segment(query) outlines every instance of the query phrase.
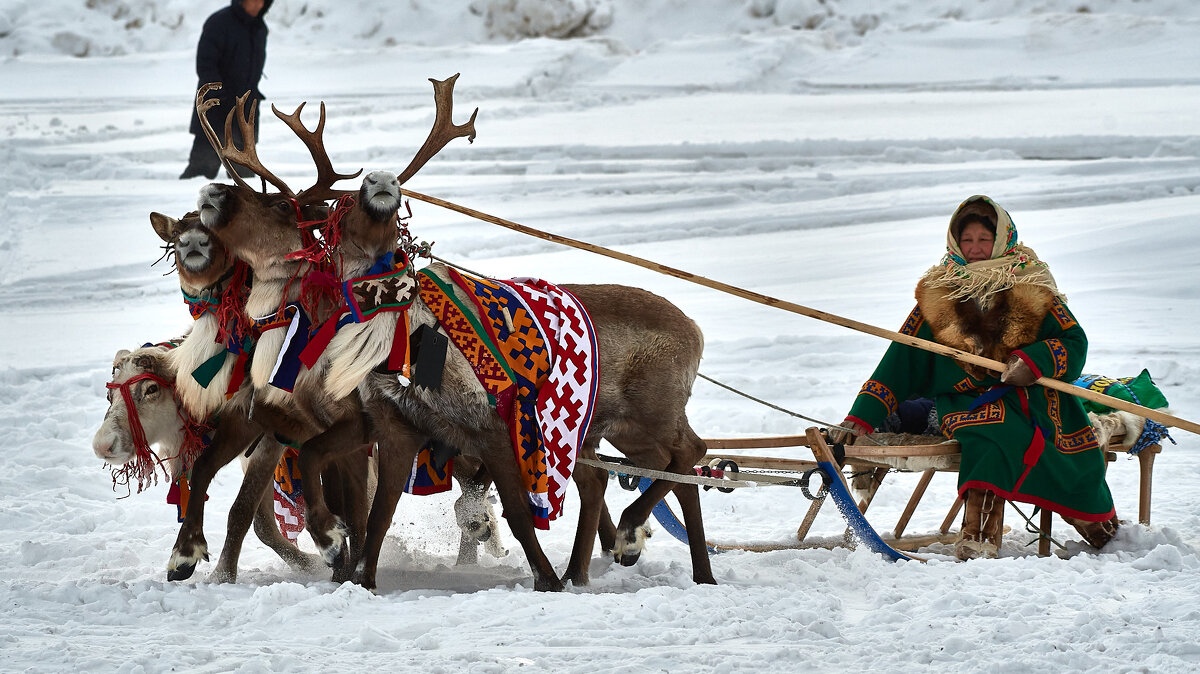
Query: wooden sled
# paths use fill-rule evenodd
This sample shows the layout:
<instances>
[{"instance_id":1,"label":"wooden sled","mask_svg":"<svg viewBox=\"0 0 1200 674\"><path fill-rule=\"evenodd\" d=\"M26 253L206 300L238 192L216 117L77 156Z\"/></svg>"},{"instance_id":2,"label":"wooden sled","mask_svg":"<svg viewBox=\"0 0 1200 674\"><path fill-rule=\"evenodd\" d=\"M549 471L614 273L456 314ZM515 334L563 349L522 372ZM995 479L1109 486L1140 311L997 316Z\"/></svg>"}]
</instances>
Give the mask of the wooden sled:
<instances>
[{"instance_id":1,"label":"wooden sled","mask_svg":"<svg viewBox=\"0 0 1200 674\"><path fill-rule=\"evenodd\" d=\"M930 436L875 433L871 437L886 444L880 446L861 444L847 446L844 464L851 464L860 470L870 470L869 485L856 505L860 515L864 515L887 475L892 471L922 473L889 537L879 537L881 542L899 554L935 543L948 543L957 540L957 531L952 529L963 504L961 499L955 499L936 534L905 537L904 532L936 472L957 472L961 456L958 443ZM817 429L810 429L806 435L723 439L704 439L710 452L702 459L705 466L729 458L741 468L771 470L804 471L821 467L819 462L805 459L761 456L742 453L753 449L810 448L819 457L822 450L829 452ZM1139 462L1139 523L1150 525L1154 458L1162 451L1161 444L1152 444L1137 454ZM825 501L820 499L813 501L798 528L796 536L799 545L749 546L721 546L710 543L710 547L746 549L781 549L795 547L828 547L824 542L805 546L811 527ZM1049 555L1054 513L1042 509L1039 525L1042 535L1039 541L1038 555ZM1117 431L1103 448L1107 462L1114 462L1118 454L1129 452L1135 439L1128 441ZM819 443L809 439L814 433Z\"/></svg>"}]
</instances>

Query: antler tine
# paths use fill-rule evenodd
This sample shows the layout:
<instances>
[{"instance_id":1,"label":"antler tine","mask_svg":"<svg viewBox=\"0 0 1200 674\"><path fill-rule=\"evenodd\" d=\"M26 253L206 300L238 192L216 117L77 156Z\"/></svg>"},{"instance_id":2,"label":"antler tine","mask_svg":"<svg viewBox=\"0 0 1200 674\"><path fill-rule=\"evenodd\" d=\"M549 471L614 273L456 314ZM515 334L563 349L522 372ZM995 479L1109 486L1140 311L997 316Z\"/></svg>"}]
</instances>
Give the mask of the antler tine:
<instances>
[{"instance_id":1,"label":"antler tine","mask_svg":"<svg viewBox=\"0 0 1200 674\"><path fill-rule=\"evenodd\" d=\"M198 91L196 99L196 107L202 128L225 168L236 183L247 189L252 189L240 176L233 165L234 162L248 167L263 179L278 188L281 192L294 197L292 190L282 181L264 167L258 158L255 145L254 123L257 101L252 102L249 117L244 114L245 99L250 95L250 90L238 97L234 108L227 114L224 132L224 143L219 138L207 120L206 113L211 108L220 104L219 99L206 99L207 93L222 88L222 83L209 83L202 86ZM238 149L232 139L232 124L236 115L243 140L244 149Z\"/></svg>"},{"instance_id":2,"label":"antler tine","mask_svg":"<svg viewBox=\"0 0 1200 674\"><path fill-rule=\"evenodd\" d=\"M238 174L225 155L224 148L217 135L208 120L206 114L208 110L221 104L218 98L206 99L208 92L219 90L224 86L219 82L211 82L201 86L197 93L195 105L201 126L211 145L228 172L239 185L248 189L252 189ZM229 122L227 116L227 128Z\"/></svg>"},{"instance_id":3,"label":"antler tine","mask_svg":"<svg viewBox=\"0 0 1200 674\"><path fill-rule=\"evenodd\" d=\"M314 185L304 190L296 197L300 204L311 204L337 198L347 194L355 193L359 190L334 190L331 186L342 180L355 178L362 173L363 168L351 174L339 174L333 168L332 163L324 146L323 133L326 118L324 102L320 103L320 118L315 130L309 132L300 119L301 112L306 103L302 102L291 115L285 115L272 104L272 110L276 116L286 123L308 148L318 171L317 181Z\"/></svg>"},{"instance_id":4,"label":"antler tine","mask_svg":"<svg viewBox=\"0 0 1200 674\"><path fill-rule=\"evenodd\" d=\"M225 131L225 148L220 152L228 159L251 169L252 171L290 197L295 197L295 194L285 182L266 169L257 156L254 124L257 108L257 98L252 103L248 117L244 112L244 102L251 94L249 90L236 99L235 107L226 118ZM244 147L240 151L232 141L232 123L235 115L241 132ZM237 175L236 171L230 169L230 175Z\"/></svg>"},{"instance_id":5,"label":"antler tine","mask_svg":"<svg viewBox=\"0 0 1200 674\"><path fill-rule=\"evenodd\" d=\"M443 82L429 78L433 84L436 109L434 124L429 135L408 166L398 177L398 183L403 184L416 173L434 156L454 138L466 136L472 144L476 134L474 124L478 110L477 107L466 124L456 125L452 122L453 88L459 74L457 73Z\"/></svg>"}]
</instances>

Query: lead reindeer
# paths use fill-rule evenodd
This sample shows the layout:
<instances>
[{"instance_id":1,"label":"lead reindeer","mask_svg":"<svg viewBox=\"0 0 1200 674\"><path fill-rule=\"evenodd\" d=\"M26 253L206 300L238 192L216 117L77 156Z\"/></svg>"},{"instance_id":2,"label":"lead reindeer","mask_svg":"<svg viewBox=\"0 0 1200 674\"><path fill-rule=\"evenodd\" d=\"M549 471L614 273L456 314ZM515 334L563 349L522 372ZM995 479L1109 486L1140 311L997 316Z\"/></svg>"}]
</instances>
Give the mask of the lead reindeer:
<instances>
[{"instance_id":1,"label":"lead reindeer","mask_svg":"<svg viewBox=\"0 0 1200 674\"><path fill-rule=\"evenodd\" d=\"M601 366L592 426L581 448L582 456L593 456L601 438L607 439L639 466L690 475L706 447L690 427L684 411L704 345L699 328L668 301L642 290L618 285L567 286L585 305L594 323ZM511 530L524 549L538 590L561 590L562 584L538 543L506 428L462 353L449 348L440 376L440 388L401 384L396 377L375 373L375 367L385 360L397 318L389 317L335 336L321 374L333 401L361 393L373 424L382 431L375 436L400 465L410 464L416 449L411 443L390 443L411 427L481 460L495 482ZM202 190L198 203L202 219L257 268L274 266L302 245L295 212L312 203L295 194L261 165L252 149L231 149L230 130L234 116L244 128L248 123L239 103L227 121L224 146L209 129L211 141L224 160L246 165L282 191L278 194L259 194L247 186L210 185ZM451 120L453 77L434 84L437 107L434 129L412 162L397 179L378 171L364 180L358 205L347 214L342 231L357 227L376 234L379 247L395 240L395 220L401 185L452 139L474 135L473 120L455 126ZM615 555L624 564L632 564L640 555L642 526L654 505L670 490L677 494L690 535L694 581L714 584L705 546L698 493L696 486L658 480L623 512L616 535ZM603 494L607 476L603 470L580 467L574 473L581 497L580 522L565 580L586 584L590 555L604 507ZM437 329L437 319L418 296L407 309L410 333L424 326ZM398 499L399 486L382 478L375 506L384 498ZM324 121L324 107L319 125L305 140L316 157ZM322 174L337 176L322 148L318 162ZM290 117L273 110L300 134L299 109ZM431 265L432 272L444 280L450 275L442 265ZM204 91L196 98L201 115L213 102L203 101ZM373 569L358 576L369 587ZM373 525L367 536L376 543ZM327 198L353 193L322 194Z\"/></svg>"}]
</instances>

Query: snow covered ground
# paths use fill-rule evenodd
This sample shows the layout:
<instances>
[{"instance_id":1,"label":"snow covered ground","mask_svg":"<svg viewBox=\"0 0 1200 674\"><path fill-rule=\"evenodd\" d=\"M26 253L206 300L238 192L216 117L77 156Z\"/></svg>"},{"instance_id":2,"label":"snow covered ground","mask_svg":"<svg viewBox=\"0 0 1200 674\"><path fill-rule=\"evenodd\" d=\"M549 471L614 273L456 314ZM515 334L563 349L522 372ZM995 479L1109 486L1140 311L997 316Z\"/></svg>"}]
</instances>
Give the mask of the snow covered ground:
<instances>
[{"instance_id":1,"label":"snow covered ground","mask_svg":"<svg viewBox=\"0 0 1200 674\"><path fill-rule=\"evenodd\" d=\"M264 92L283 110L324 99L328 107L327 146L338 168L401 169L424 138L433 115L428 78L460 73L457 110L480 107L475 144L453 143L409 183L419 192L892 330L911 309L913 283L940 256L946 220L963 197L984 192L1010 209L1024 239L1049 263L1090 337L1089 372L1126 377L1148 367L1181 417L1200 419L1200 73L1200 6L1184 0L1029 0L878 3L865 0L573 0L380 3L276 0ZM660 531L636 567L594 559L591 585L552 595L535 593L521 550L458 568L450 495L403 498L383 556L378 593L294 572L250 536L235 585L206 583L207 563L186 583L165 583L165 565L177 528L162 485L124 499L91 449L114 351L182 334L190 322L173 276L165 276L148 213L186 213L204 180L177 181L186 159L194 45L203 17L223 3L183 0L0 2L0 536L0 671L325 671L334 666L422 671L850 671L914 665L956 671L1193 671L1200 666L1200 439L1178 429L1157 462L1153 527L1137 525L1137 461L1117 460L1108 475L1125 527L1099 554L1057 522L1071 558L1037 558L1014 512L1000 560L954 563L943 545L924 550L931 563L889 563L865 551L812 549L713 556L717 587L693 586L686 547ZM886 346L881 340L497 228L413 201L412 230L441 256L495 277L534 275L558 282L613 281L652 289L681 306L706 332L702 373L804 415L837 422ZM720 541L787 543L808 506L799 490L779 487L702 495L710 538ZM694 427L704 437L802 433L807 423L700 382L688 410ZM264 161L296 186L312 178L309 155L282 124L265 115L259 147ZM938 475L908 531L934 531L953 499L954 477ZM241 479L229 468L210 491L208 542L215 553L224 539L223 515ZM870 507L881 530L895 521L917 476L895 473ZM560 571L568 556L576 510L575 501L540 539ZM812 535L839 536L844 523L827 507ZM535 34L575 33L572 40L512 39L517 24ZM608 503L616 511L632 498L613 484Z\"/></svg>"}]
</instances>

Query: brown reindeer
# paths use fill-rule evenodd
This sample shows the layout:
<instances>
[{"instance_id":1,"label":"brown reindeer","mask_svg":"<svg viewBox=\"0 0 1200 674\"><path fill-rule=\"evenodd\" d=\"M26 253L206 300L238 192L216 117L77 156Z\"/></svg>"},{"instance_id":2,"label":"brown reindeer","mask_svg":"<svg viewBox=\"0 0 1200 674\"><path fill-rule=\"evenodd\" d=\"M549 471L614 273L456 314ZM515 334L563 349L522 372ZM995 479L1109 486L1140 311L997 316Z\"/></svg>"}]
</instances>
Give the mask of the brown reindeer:
<instances>
[{"instance_id":1,"label":"brown reindeer","mask_svg":"<svg viewBox=\"0 0 1200 674\"><path fill-rule=\"evenodd\" d=\"M583 456L592 456L601 438L606 438L638 465L688 475L704 453L704 444L688 425L684 411L704 344L698 327L666 300L640 289L614 285L570 286L592 315L602 366L593 424L582 449ZM412 427L481 460L496 485L512 532L525 550L538 590L561 590L562 584L538 543L505 427L460 351L449 349L438 389L402 384L394 377L373 373L387 349L382 338L395 320L335 337L321 376L327 383L326 396L337 402L361 393L383 455L394 453L397 465L410 464L416 445L402 440ZM229 120L224 147L209 133L223 158L249 166L283 192L263 196L244 186L208 185L198 201L203 220L256 267L277 265L301 245L294 210L276 204L307 204L261 166L254 151L230 149ZM615 550L621 563L632 564L640 552L638 532L654 505L672 489L679 497L691 540L694 581L714 583L705 547L697 487L658 480L622 514ZM582 500L579 530L565 580L586 584L589 556L603 509L604 471L580 468L575 472ZM453 79L434 83L438 110L433 131L418 155L395 183L397 187L454 137L474 135L473 121L455 126L450 119ZM410 331L423 326L438 328L432 312L416 297L408 310ZM316 131L305 138L310 150L319 145L324 116ZM377 220L374 226L394 237L394 222ZM381 192L369 193L365 180L359 204L368 203ZM321 175L334 175L322 148ZM357 208L347 217L370 216L366 208ZM229 116L246 120L239 106ZM281 119L298 121L299 109L291 118L275 111ZM431 268L445 279L445 269L436 264ZM200 95L197 108L207 108Z\"/></svg>"}]
</instances>

